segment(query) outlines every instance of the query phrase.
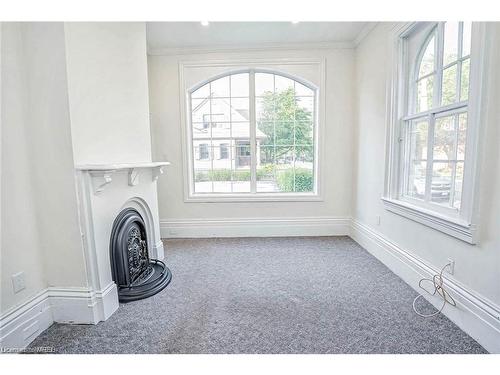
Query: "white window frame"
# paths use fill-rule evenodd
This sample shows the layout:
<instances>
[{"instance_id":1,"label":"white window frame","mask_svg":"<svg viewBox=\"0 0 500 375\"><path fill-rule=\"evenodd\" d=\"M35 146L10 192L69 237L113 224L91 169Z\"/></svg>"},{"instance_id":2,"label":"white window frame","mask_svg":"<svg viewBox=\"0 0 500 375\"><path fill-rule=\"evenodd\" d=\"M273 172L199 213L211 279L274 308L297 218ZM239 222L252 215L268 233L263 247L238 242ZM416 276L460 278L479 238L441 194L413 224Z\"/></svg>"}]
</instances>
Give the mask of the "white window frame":
<instances>
[{"instance_id":1,"label":"white window frame","mask_svg":"<svg viewBox=\"0 0 500 375\"><path fill-rule=\"evenodd\" d=\"M323 146L322 138L325 115L324 111L325 59L299 59L288 58L273 60L236 60L214 61L201 63L189 61L179 62L180 83L181 103L182 143L184 170L184 202L244 202L267 201L285 202L323 201L322 191L323 179L321 174ZM291 79L307 86L315 91L314 138L314 191L305 193L301 192L293 193L257 193L252 190L250 193L194 193L193 143L191 130L190 101L190 95L195 89L209 82L222 77L243 72L247 72L253 75L260 72L280 75ZM223 72L216 75L211 76L191 87L186 86L184 78L185 71L191 67L216 68L223 68ZM319 85L303 79L299 76L287 72L284 68L288 65L295 66L304 65L317 66L319 74ZM249 100L250 120L250 134L252 154L256 156L255 127L251 125L255 121L255 95L254 80L250 79L250 93ZM254 166L252 164L252 180L256 179ZM256 159L252 158L251 162L256 164Z\"/></svg>"},{"instance_id":2,"label":"white window frame","mask_svg":"<svg viewBox=\"0 0 500 375\"><path fill-rule=\"evenodd\" d=\"M483 99L485 72L489 44L487 40L486 27L484 23L473 23L470 57L469 91L468 102L458 102L439 108L438 114L434 109L416 114L407 115L408 102L413 99L408 96L414 91L408 84L415 84L416 80L412 72L413 62L408 61L407 38L422 23L415 22L405 24L394 29L391 36L392 66L390 73L388 89L388 121L385 189L382 200L386 209L390 211L472 244L477 243L478 212L477 211L480 150L479 145L482 131L481 120L484 110ZM438 116L460 112L466 109L468 113L464 173L462 191L461 209L457 210L450 209L412 199L403 195L404 164L406 129L405 122L413 118L427 117L432 121ZM440 82L442 71L438 65L435 84ZM441 90L434 91L434 101L441 100ZM442 43L441 38L436 38L436 46ZM430 121L428 129L432 129ZM438 24L438 28L443 26Z\"/></svg>"}]
</instances>

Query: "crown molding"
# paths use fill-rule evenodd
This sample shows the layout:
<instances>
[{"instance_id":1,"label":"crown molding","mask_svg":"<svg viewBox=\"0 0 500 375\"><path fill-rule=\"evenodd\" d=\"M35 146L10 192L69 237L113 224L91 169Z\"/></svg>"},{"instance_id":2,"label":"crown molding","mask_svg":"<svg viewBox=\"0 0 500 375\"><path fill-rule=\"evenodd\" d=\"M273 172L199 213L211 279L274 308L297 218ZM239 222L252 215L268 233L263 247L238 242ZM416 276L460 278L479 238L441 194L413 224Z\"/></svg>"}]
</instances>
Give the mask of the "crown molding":
<instances>
[{"instance_id":1,"label":"crown molding","mask_svg":"<svg viewBox=\"0 0 500 375\"><path fill-rule=\"evenodd\" d=\"M353 42L354 46L357 47L371 32L379 23L380 22L369 22L365 24L356 37Z\"/></svg>"},{"instance_id":2,"label":"crown molding","mask_svg":"<svg viewBox=\"0 0 500 375\"><path fill-rule=\"evenodd\" d=\"M332 49L354 49L356 46L354 42L350 41L343 42L326 42L304 43L269 43L249 44L227 45L200 46L184 47L160 48L148 46L148 55L153 56L176 55L198 54L228 52L249 52L275 50L313 50L317 49L321 50Z\"/></svg>"}]
</instances>

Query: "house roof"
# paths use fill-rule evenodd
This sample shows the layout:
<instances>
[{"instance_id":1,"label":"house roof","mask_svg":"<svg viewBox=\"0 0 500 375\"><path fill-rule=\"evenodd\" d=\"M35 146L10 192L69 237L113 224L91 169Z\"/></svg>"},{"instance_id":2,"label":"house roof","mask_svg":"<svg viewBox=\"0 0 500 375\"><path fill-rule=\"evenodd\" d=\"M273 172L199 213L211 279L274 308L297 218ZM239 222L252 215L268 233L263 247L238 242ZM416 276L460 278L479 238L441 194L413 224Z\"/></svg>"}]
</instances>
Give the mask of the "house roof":
<instances>
[{"instance_id":1,"label":"house roof","mask_svg":"<svg viewBox=\"0 0 500 375\"><path fill-rule=\"evenodd\" d=\"M249 113L248 104L248 100L231 101L229 98L214 98L210 97L205 98L192 109L192 118L203 119L207 118L212 120L211 138L250 138ZM204 123L193 123L193 139L210 138L210 128L206 128ZM268 136L260 130L256 128L256 139L262 139ZM205 105L211 98L210 106ZM241 107L236 107L238 103Z\"/></svg>"}]
</instances>

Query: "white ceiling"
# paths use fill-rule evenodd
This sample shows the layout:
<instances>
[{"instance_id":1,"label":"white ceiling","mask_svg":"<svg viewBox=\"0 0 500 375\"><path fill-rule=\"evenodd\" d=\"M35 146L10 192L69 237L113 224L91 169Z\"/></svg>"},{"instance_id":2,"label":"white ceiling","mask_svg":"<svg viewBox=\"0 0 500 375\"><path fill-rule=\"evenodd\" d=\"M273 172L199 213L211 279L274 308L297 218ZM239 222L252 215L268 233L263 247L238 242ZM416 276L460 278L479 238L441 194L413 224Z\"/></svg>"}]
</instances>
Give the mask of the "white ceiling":
<instances>
[{"instance_id":1,"label":"white ceiling","mask_svg":"<svg viewBox=\"0 0 500 375\"><path fill-rule=\"evenodd\" d=\"M148 22L147 27L147 38L149 50L175 49L193 47L198 48L256 46L264 44L270 45L277 44L331 43L348 42L354 42L359 35L365 33L372 23L364 22L301 22L294 24L290 22L211 22L208 26L204 26L199 22Z\"/></svg>"}]
</instances>

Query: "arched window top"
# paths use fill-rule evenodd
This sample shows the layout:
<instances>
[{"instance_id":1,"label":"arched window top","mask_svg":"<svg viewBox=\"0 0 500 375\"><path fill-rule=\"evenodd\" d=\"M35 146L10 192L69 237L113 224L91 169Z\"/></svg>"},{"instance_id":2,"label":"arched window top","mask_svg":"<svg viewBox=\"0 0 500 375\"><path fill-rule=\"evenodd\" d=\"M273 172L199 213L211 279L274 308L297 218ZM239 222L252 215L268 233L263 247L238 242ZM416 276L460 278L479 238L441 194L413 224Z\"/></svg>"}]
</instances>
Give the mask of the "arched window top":
<instances>
[{"instance_id":1,"label":"arched window top","mask_svg":"<svg viewBox=\"0 0 500 375\"><path fill-rule=\"evenodd\" d=\"M417 49L419 51L416 55L413 78L409 75L411 81L410 92L412 100L409 101L409 111L413 113L425 112L435 108L452 105L456 103L468 101L471 33L471 22L442 22L435 25Z\"/></svg>"},{"instance_id":2,"label":"arched window top","mask_svg":"<svg viewBox=\"0 0 500 375\"><path fill-rule=\"evenodd\" d=\"M419 54L417 56L417 65L416 74L417 80L426 76L434 72L436 67L436 29L435 27L428 36L423 44Z\"/></svg>"},{"instance_id":3,"label":"arched window top","mask_svg":"<svg viewBox=\"0 0 500 375\"><path fill-rule=\"evenodd\" d=\"M226 73L213 77L208 80L196 85L189 91L192 98L205 98L210 97L214 98L243 97L248 97L250 88L249 82L250 70L239 71ZM293 90L293 95L307 97L314 96L317 89L315 85L303 79L277 71L265 70L251 70L255 75L255 96L261 96L286 90Z\"/></svg>"}]
</instances>

